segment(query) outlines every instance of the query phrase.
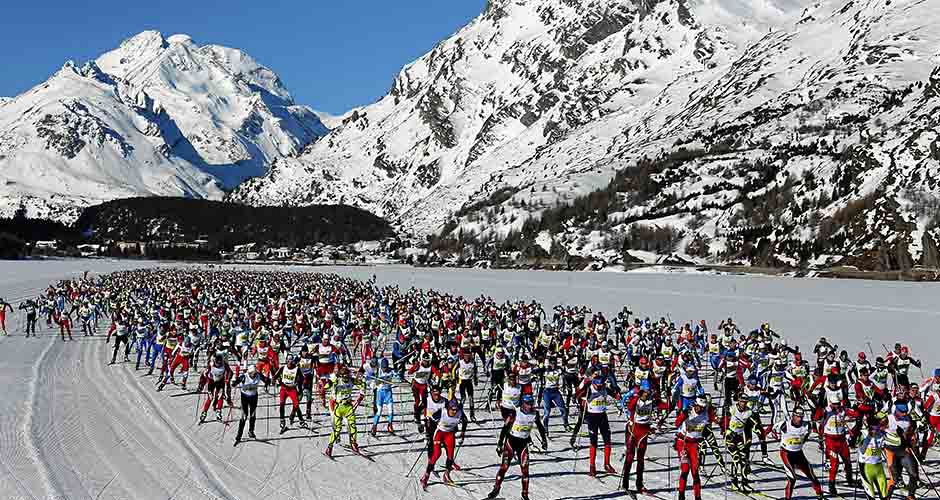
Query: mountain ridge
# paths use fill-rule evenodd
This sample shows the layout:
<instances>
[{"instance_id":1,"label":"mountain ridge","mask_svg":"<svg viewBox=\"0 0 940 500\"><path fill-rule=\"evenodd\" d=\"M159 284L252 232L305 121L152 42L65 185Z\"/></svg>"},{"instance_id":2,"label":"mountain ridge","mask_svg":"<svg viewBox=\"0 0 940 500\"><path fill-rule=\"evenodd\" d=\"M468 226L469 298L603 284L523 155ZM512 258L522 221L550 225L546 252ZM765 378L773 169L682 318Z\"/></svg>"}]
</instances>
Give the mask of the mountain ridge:
<instances>
[{"instance_id":1,"label":"mountain ridge","mask_svg":"<svg viewBox=\"0 0 940 500\"><path fill-rule=\"evenodd\" d=\"M939 196L935 81L940 61L940 30L932 27L940 15L924 0L790 1L754 3L733 1L543 1L522 3L493 0L475 20L400 72L388 94L376 103L353 110L338 128L296 157L278 160L267 175L244 182L229 197L247 203L303 204L334 200L368 208L416 236L461 239L473 249L495 243L536 254L555 245L567 253L615 260L632 250L634 225L668 228L676 233L674 244L654 254L676 254L688 261L826 265L855 262L867 266L903 267L926 261L940 234L930 212ZM577 204L604 214L604 220L563 216L563 208ZM628 174L651 176L643 182Z\"/></svg>"},{"instance_id":2,"label":"mountain ridge","mask_svg":"<svg viewBox=\"0 0 940 500\"><path fill-rule=\"evenodd\" d=\"M120 46L80 66L69 60L47 80L0 105L0 167L6 182L0 188L0 213L8 215L24 206L32 217L74 220L81 208L104 200L136 196L163 195L219 199L244 179L262 174L276 157L293 154L328 132L310 108L296 105L277 75L240 50L213 45L198 46L185 34L165 38L157 31L146 31L122 41Z\"/></svg>"}]
</instances>

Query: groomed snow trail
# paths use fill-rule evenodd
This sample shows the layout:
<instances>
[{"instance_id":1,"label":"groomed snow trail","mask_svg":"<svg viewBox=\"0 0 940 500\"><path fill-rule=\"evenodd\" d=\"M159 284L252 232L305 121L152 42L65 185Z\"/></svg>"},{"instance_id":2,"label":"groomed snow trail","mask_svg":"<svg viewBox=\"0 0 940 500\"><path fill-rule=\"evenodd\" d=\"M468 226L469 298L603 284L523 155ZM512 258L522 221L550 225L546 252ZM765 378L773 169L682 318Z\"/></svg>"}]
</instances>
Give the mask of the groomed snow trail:
<instances>
[{"instance_id":1,"label":"groomed snow trail","mask_svg":"<svg viewBox=\"0 0 940 500\"><path fill-rule=\"evenodd\" d=\"M315 402L312 431L295 428L280 436L275 397L262 395L257 426L258 440L232 446L240 411L223 409L223 424L212 420L197 426L198 405L203 399L172 386L157 394L154 377L126 362L108 366L111 350L101 336L64 342L40 320L40 337L27 339L22 336L22 316L15 313L7 325L13 336L0 338L0 371L6 396L0 400L0 499L324 499L480 499L490 490L497 469L495 443L500 423L490 414L478 409L481 426L471 424L457 459L463 469L454 475L461 487L446 487L433 477L427 494L419 490L417 473L404 477L424 447L410 419L411 399L406 388L396 387L396 429L400 436L369 437L369 400L359 409L359 438L364 452L374 455L374 464L337 447L335 462L321 455L329 432L327 411ZM936 320L935 304L940 290L911 284L774 279L745 277L631 276L576 273L534 273L433 270L388 267L382 268L299 268L308 271L330 271L367 278L376 273L380 282L447 289L464 295L491 294L499 300L514 296L536 298L549 307L557 302L584 303L607 312L629 303L636 312L706 319L711 323L731 314L747 327L764 317L806 348L822 330L832 340L870 337L876 346L899 339L911 344L915 354L929 354L927 326ZM536 499L628 498L616 490L619 477L588 478L585 449L570 451L556 412L551 421L552 442L548 452L533 454L531 496ZM78 276L86 269L97 272L162 264L123 261L0 262L0 296L16 305L24 298L38 294L54 279ZM678 464L668 436L657 436L647 452L647 486L666 498L674 498ZM782 470L755 464L755 478L762 492L774 498L783 498L784 476ZM719 470L703 490L703 498L712 500L745 498L729 492ZM519 497L518 467L512 466L500 496L510 499ZM611 413L617 468L624 440L622 419ZM812 498L809 484L801 481L795 498ZM795 325L814 321L819 324L799 336ZM818 464L817 446L807 444L807 455ZM711 472L714 461L710 456L702 480ZM779 464L775 443L770 443L771 457ZM854 492L842 485L842 494L850 498ZM918 296L905 305L904 293ZM427 462L422 454L416 472ZM899 327L881 329L884 323Z\"/></svg>"}]
</instances>

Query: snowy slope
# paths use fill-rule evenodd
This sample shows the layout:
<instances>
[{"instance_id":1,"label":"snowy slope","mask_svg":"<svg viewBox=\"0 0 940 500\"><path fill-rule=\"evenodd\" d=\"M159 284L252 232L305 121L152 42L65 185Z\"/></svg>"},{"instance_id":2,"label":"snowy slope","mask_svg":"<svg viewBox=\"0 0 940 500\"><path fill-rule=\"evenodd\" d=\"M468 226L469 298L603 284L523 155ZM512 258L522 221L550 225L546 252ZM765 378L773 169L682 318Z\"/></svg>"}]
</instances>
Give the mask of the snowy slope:
<instances>
[{"instance_id":1,"label":"snowy slope","mask_svg":"<svg viewBox=\"0 0 940 500\"><path fill-rule=\"evenodd\" d=\"M340 125L347 115L347 114L338 115L334 115L326 112L314 110L314 113L325 127L332 130Z\"/></svg>"},{"instance_id":2,"label":"snowy slope","mask_svg":"<svg viewBox=\"0 0 940 500\"><path fill-rule=\"evenodd\" d=\"M5 213L23 204L31 215L56 215L69 219L79 207L102 200L149 194L217 198L246 178L264 174L268 165L278 157L294 154L328 131L309 108L296 105L278 76L241 51L214 45L198 46L185 34L164 39L160 33L147 31L124 41L118 48L79 68L69 61L48 80L0 106L0 170L5 184L0 189L0 212Z\"/></svg>"},{"instance_id":3,"label":"snowy slope","mask_svg":"<svg viewBox=\"0 0 940 500\"><path fill-rule=\"evenodd\" d=\"M352 111L326 141L311 146L301 158L280 162L268 177L247 182L232 196L252 203L276 202L295 203L348 200L400 219L403 225L426 231L436 228L444 217L469 199L502 184L524 184L534 179L528 172L509 179L505 173L528 166L548 177L578 169L570 165L537 165L538 158L563 147L562 142L581 131L616 136L627 117L614 115L646 105L677 76L727 62L740 50L732 41L757 39L766 29L766 24L797 15L799 4L768 2L755 21L730 31L723 26L737 5L746 11L748 2L709 2L702 7L709 10L716 3L714 25L703 25L693 17L685 1L639 2L620 0L514 2L502 0L490 2L482 15L400 72L388 94L377 103ZM607 145L593 141L590 159L602 158Z\"/></svg>"},{"instance_id":4,"label":"snowy slope","mask_svg":"<svg viewBox=\"0 0 940 500\"><path fill-rule=\"evenodd\" d=\"M935 81L940 57L937 7L927 0L798 1L692 0L567 2L559 0L516 2L496 0L472 23L402 70L385 98L352 112L326 139L309 146L301 157L278 161L267 176L245 182L231 197L256 204L354 203L383 215L420 235L438 231L449 219L481 238L502 237L542 210L607 185L617 171L682 148L730 155L702 156L658 173L659 198L610 206L621 227L585 227L571 220L571 230L626 231L631 223L670 224L683 233L679 254L696 235L707 236L713 251L702 259L757 261L724 236L748 226L747 201L762 197L789 175L800 181L809 170L815 182L798 186L790 204L770 224L776 261L833 260L874 252L881 245L892 256L903 239L915 264L921 257L930 217L907 195L940 197L935 178L938 166ZM819 222L876 190L886 195L843 244L800 249L818 235ZM573 234L553 234L572 253L595 251L572 243ZM771 175L760 175L748 164L772 164ZM913 232L896 221L914 223Z\"/></svg>"},{"instance_id":5,"label":"snowy slope","mask_svg":"<svg viewBox=\"0 0 940 500\"><path fill-rule=\"evenodd\" d=\"M498 464L493 448L499 432L498 413L477 412L488 421L470 427L457 459L463 469L453 475L465 488L448 488L434 479L426 494L406 472L423 451L423 440L412 423L410 390L396 386L396 428L404 438L368 436L370 399L359 408L359 442L367 453L375 453L375 464L338 449L336 462L320 455L329 435L329 417L318 402L312 431L291 430L278 436L277 392L261 393L257 424L259 441L231 447L240 411L224 409L225 425L213 421L197 426L197 405L206 400L173 387L156 394L154 380L129 364L107 365L111 351L100 337L63 342L40 320L38 339L24 339L20 332L22 316L19 311L6 317L13 336L0 338L0 372L7 384L7 397L0 399L0 489L10 498L195 499L407 498L422 499L483 498L492 486ZM329 268L325 270L367 280L377 273L378 283L433 288L467 296L489 293L498 301L532 297L548 307L555 302L591 304L595 310L616 311L624 304L655 317L669 313L677 322L705 318L711 323L730 315L747 327L767 321L807 352L820 334L851 352L867 351L866 340L880 352L880 343L904 342L931 367L940 350L931 340L939 288L903 283L780 279L743 276L631 276L585 273L454 270L383 266L376 268ZM556 411L549 424L553 439L548 454L536 453L532 456L531 496L542 499L627 498L615 491L617 478L590 479L587 475L587 450L571 451ZM98 260L0 263L0 296L13 303L38 294L53 280L79 277L86 268L95 274L155 263ZM679 466L671 446L671 432L650 441L645 483L665 498L674 498ZM784 499L784 473L777 467L754 466L755 479L770 498ZM703 500L747 500L724 489L726 479L719 470L703 487ZM615 466L620 467L624 438L623 418L611 410ZM503 498L520 498L519 468L513 464L503 486ZM825 475L815 444L805 447L817 476ZM808 483L800 480L794 498L812 498ZM931 451L928 462L931 477L936 478L937 454ZM771 460L780 465L776 441L770 443ZM853 490L840 482L841 493L848 498Z\"/></svg>"}]
</instances>

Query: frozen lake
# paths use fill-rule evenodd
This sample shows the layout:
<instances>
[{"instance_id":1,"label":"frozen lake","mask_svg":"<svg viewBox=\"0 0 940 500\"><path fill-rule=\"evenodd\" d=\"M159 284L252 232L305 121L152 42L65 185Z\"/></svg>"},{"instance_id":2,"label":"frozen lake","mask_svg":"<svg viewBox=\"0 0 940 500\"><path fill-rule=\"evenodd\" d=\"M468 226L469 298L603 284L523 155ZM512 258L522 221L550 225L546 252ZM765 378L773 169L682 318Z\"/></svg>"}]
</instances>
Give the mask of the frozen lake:
<instances>
[{"instance_id":1,"label":"frozen lake","mask_svg":"<svg viewBox=\"0 0 940 500\"><path fill-rule=\"evenodd\" d=\"M313 432L293 430L279 437L274 396L262 396L258 425L259 441L231 447L238 411L225 414L226 425L214 422L196 426L197 395L184 395L177 387L156 394L153 379L125 364L107 366L111 352L100 337L64 343L40 321L40 338L23 339L18 315L7 321L15 336L0 338L0 377L7 395L0 400L0 500L57 498L126 499L209 499L424 499L481 498L488 492L497 468L493 447L500 423L484 412L482 426L471 426L458 460L464 468L454 476L464 485L456 489L433 483L426 494L406 472L422 451L412 423L407 423L411 394L398 389L396 416L401 437L370 438L367 433L368 410L359 410L360 444L375 457L375 464L341 451L333 462L319 453L326 441L329 415L316 403ZM436 288L471 297L485 292L498 300L520 298L540 300L547 309L557 303L578 303L611 313L628 304L638 315L669 316L677 322L705 319L713 326L730 314L743 327L753 327L764 321L808 350L821 334L853 352L863 349L868 339L878 351L881 343L905 342L930 368L940 357L934 332L940 288L929 284L684 274L641 274L419 269L400 266L317 268L294 266L290 270L333 272L368 280L375 273L379 283ZM585 450L569 450L556 415L551 424L555 438L548 453L533 455L531 492L534 499L629 498L615 491L618 478L592 479L586 475ZM61 260L0 263L0 296L13 303L41 292L53 279L80 276L84 270L101 273L119 269L172 264L133 261ZM654 439L647 454L647 486L656 489L674 487L678 464L665 435ZM757 465L754 471L763 491L774 498L783 498L783 472ZM742 498L724 489L720 472L702 492L706 500ZM519 498L518 467L511 467L503 488L503 498ZM612 413L617 466L624 438L622 420ZM811 489L801 480L795 498L810 498ZM814 464L819 462L815 444L806 450ZM664 490L660 495L675 499L675 490Z\"/></svg>"},{"instance_id":2,"label":"frozen lake","mask_svg":"<svg viewBox=\"0 0 940 500\"><path fill-rule=\"evenodd\" d=\"M582 304L612 314L626 304L637 314L656 318L667 315L678 323L704 319L714 329L721 319L730 316L743 328L754 328L767 321L775 330L810 350L820 335L855 354L866 349L869 340L876 353L882 354L881 342L891 347L896 340L910 345L913 355L929 360L928 367L940 362L940 337L935 333L940 316L940 285L924 283L774 277L751 275L719 275L684 273L634 273L523 271L411 268L404 265L361 268L321 268L325 271L366 279L375 274L379 282L444 290L467 296L487 294L500 301L515 298L534 299L541 302L547 311L555 304Z\"/></svg>"}]
</instances>

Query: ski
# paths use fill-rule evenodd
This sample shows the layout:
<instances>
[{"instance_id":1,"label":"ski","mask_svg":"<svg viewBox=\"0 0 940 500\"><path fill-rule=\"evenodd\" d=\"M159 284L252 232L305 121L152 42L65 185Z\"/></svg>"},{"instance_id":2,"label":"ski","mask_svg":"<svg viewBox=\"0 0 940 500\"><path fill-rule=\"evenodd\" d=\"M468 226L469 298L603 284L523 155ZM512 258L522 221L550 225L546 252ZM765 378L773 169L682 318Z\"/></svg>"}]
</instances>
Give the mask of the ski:
<instances>
[{"instance_id":1,"label":"ski","mask_svg":"<svg viewBox=\"0 0 940 500\"><path fill-rule=\"evenodd\" d=\"M667 498L651 492L649 491L636 491L634 497L635 499L636 495L640 495L661 500L669 500ZM629 492L627 493L631 493L633 492Z\"/></svg>"},{"instance_id":2,"label":"ski","mask_svg":"<svg viewBox=\"0 0 940 500\"><path fill-rule=\"evenodd\" d=\"M361 456L361 457L373 462L375 461L371 454L366 453L359 450L354 450L347 445L341 445L342 448L350 452L355 455Z\"/></svg>"},{"instance_id":3,"label":"ski","mask_svg":"<svg viewBox=\"0 0 940 500\"><path fill-rule=\"evenodd\" d=\"M200 391L187 391L189 392L185 392L173 394L172 394L168 397L174 398L178 397L196 395L200 394Z\"/></svg>"}]
</instances>

